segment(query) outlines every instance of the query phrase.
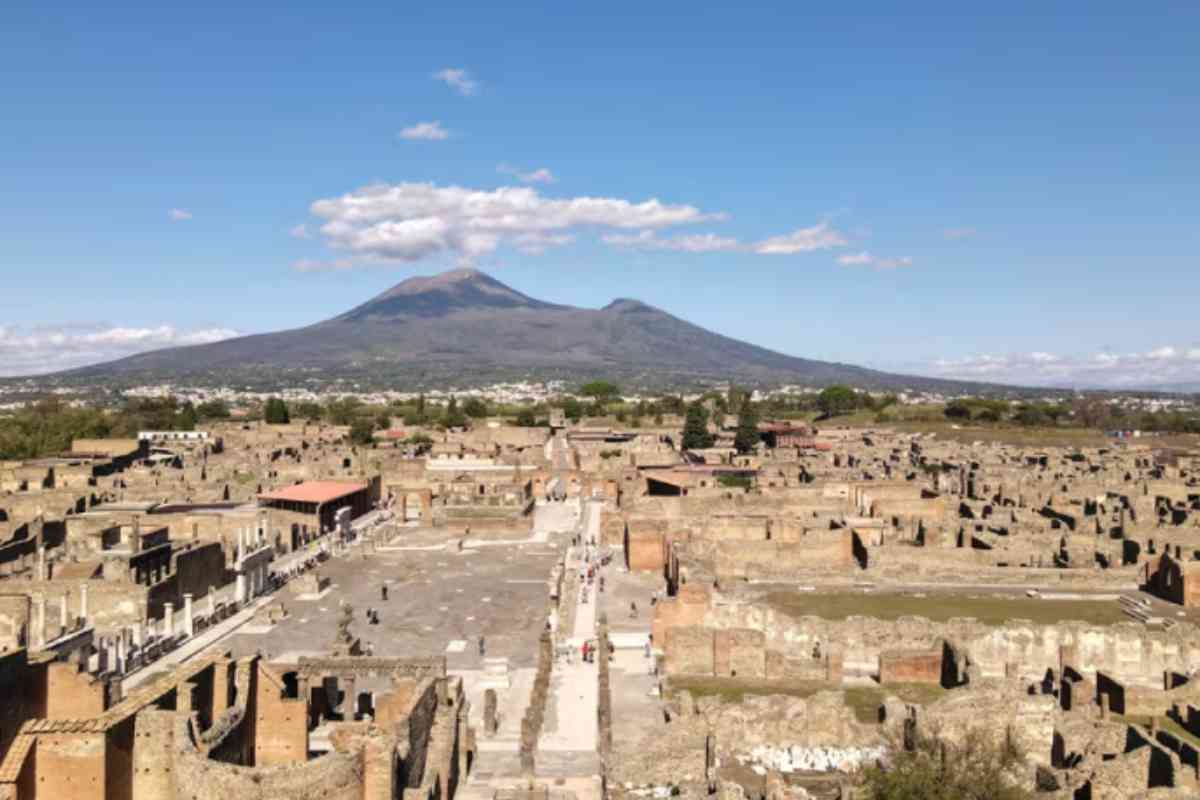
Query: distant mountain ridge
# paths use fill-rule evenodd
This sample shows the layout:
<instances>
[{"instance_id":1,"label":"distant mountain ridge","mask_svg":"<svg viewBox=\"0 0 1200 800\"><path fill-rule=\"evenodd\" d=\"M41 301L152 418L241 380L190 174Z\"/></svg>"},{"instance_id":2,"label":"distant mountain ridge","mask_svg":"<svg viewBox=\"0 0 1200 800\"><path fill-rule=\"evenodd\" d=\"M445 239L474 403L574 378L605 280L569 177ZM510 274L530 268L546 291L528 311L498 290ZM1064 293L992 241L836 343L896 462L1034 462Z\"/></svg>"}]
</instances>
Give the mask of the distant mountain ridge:
<instances>
[{"instance_id":1,"label":"distant mountain ridge","mask_svg":"<svg viewBox=\"0 0 1200 800\"><path fill-rule=\"evenodd\" d=\"M619 298L597 310L544 302L526 295L481 272L463 268L433 276L411 278L344 313L306 327L234 338L214 343L153 351L53 376L68 381L161 382L190 381L232 385L342 380L372 386L476 385L497 380L614 378L655 389L726 380L763 384L827 385L840 383L881 390L958 391L978 384L890 374L851 365L793 357L714 333L635 299Z\"/></svg>"}]
</instances>

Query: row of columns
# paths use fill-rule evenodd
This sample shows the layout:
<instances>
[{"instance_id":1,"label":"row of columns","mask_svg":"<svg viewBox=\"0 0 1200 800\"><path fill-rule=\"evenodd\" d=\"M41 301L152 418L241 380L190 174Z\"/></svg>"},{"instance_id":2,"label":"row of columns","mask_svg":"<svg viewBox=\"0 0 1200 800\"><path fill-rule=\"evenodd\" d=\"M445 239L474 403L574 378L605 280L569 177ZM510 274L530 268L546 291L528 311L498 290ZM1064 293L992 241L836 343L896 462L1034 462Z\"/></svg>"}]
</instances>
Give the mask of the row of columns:
<instances>
[{"instance_id":1,"label":"row of columns","mask_svg":"<svg viewBox=\"0 0 1200 800\"><path fill-rule=\"evenodd\" d=\"M70 590L63 593L59 605L59 614L60 636L74 630L76 622L82 622L82 627L86 627L88 615L88 587L86 583L81 583L79 591L79 608L77 616L72 620L70 613ZM45 594L36 594L33 599L33 612L31 616L31 629L30 643L37 647L44 647L49 640L48 635L48 602Z\"/></svg>"}]
</instances>

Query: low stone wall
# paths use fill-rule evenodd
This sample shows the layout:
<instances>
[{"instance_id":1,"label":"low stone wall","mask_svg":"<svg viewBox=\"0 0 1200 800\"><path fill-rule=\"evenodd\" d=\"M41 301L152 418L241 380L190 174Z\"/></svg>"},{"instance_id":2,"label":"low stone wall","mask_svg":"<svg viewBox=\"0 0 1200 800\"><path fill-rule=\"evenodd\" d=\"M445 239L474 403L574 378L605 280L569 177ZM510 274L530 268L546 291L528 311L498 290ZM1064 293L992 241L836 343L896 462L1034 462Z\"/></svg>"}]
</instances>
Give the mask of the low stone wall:
<instances>
[{"instance_id":1,"label":"low stone wall","mask_svg":"<svg viewBox=\"0 0 1200 800\"><path fill-rule=\"evenodd\" d=\"M538 662L530 702L521 723L521 734L519 754L523 774L533 777L535 765L534 760L539 738L544 724L546 706L548 698L551 672L554 660L553 655L553 643L549 633L544 631L539 641Z\"/></svg>"},{"instance_id":2,"label":"low stone wall","mask_svg":"<svg viewBox=\"0 0 1200 800\"><path fill-rule=\"evenodd\" d=\"M1047 625L1014 619L1001 626L988 626L970 618L955 618L943 623L920 617L903 617L892 622L863 616L833 621L817 617L791 617L757 602L728 601L711 604L699 625L713 630L748 629L762 632L766 648L793 658L804 658L817 646L835 645L843 652L847 669L877 667L881 653L893 650L936 650L941 641L953 642L956 651L966 655L982 677L1020 677L1039 681L1049 669L1057 675L1068 665L1090 680L1103 670L1131 685L1159 688L1166 670L1183 674L1200 668L1200 629L1188 623L1178 623L1168 630L1155 630L1133 622L1104 626L1068 621Z\"/></svg>"},{"instance_id":3,"label":"low stone wall","mask_svg":"<svg viewBox=\"0 0 1200 800\"><path fill-rule=\"evenodd\" d=\"M610 662L607 614L602 614L599 622L598 637L598 748L602 764L607 763L612 751L612 701L610 677Z\"/></svg>"},{"instance_id":4,"label":"low stone wall","mask_svg":"<svg viewBox=\"0 0 1200 800\"><path fill-rule=\"evenodd\" d=\"M281 800L319 800L330 797L362 797L364 768L361 754L332 752L308 762L263 768L237 766L212 760L199 751L194 744L191 722L186 716L176 715L174 762L174 793L165 797L179 796L179 787L187 787L187 796L194 800Z\"/></svg>"}]
</instances>

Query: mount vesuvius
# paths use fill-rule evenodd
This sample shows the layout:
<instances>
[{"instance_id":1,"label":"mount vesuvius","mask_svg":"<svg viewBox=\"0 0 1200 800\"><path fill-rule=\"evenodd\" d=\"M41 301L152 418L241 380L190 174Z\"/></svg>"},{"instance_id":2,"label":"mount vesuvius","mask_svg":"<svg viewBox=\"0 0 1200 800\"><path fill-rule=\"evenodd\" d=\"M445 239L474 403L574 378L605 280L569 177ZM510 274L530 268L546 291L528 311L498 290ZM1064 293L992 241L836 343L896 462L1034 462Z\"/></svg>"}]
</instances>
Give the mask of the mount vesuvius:
<instances>
[{"instance_id":1,"label":"mount vesuvius","mask_svg":"<svg viewBox=\"0 0 1200 800\"><path fill-rule=\"evenodd\" d=\"M456 270L429 277L415 277L336 317L303 328L233 338L214 343L157 350L52 376L67 381L107 380L120 383L182 381L230 385L297 384L310 378L321 383L340 379L366 385L463 385L523 378L568 380L605 377L658 388L731 380L759 384L791 383L818 386L841 383L872 389L954 390L970 384L880 372L850 365L796 358L717 334L636 300L620 298L597 310L538 301L476 270Z\"/></svg>"}]
</instances>

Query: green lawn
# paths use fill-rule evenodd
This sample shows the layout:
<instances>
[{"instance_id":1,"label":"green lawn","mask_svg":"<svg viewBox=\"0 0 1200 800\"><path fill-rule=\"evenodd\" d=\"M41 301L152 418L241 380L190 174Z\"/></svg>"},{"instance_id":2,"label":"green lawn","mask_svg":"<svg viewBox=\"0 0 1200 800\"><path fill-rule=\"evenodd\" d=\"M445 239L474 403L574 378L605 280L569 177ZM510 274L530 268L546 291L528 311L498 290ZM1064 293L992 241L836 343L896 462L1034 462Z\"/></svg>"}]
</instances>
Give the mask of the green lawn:
<instances>
[{"instance_id":1,"label":"green lawn","mask_svg":"<svg viewBox=\"0 0 1200 800\"><path fill-rule=\"evenodd\" d=\"M844 688L846 703L853 711L857 720L862 723L878 723L878 710L887 696L895 696L908 703L926 705L934 702L943 696L946 690L939 685L933 684L899 683L885 686L853 687Z\"/></svg>"},{"instance_id":2,"label":"green lawn","mask_svg":"<svg viewBox=\"0 0 1200 800\"><path fill-rule=\"evenodd\" d=\"M1043 624L1050 624L1066 620L1076 620L1099 625L1106 625L1128 620L1115 601L1042 600L1024 597L999 597L944 595L933 594L921 597L906 594L794 592L779 591L768 593L767 602L771 607L790 616L812 615L832 620L840 620L852 616L867 616L885 620L895 620L903 616L922 616L936 622L944 622L953 617L972 617L987 625L1000 625L1010 619L1024 619Z\"/></svg>"}]
</instances>

